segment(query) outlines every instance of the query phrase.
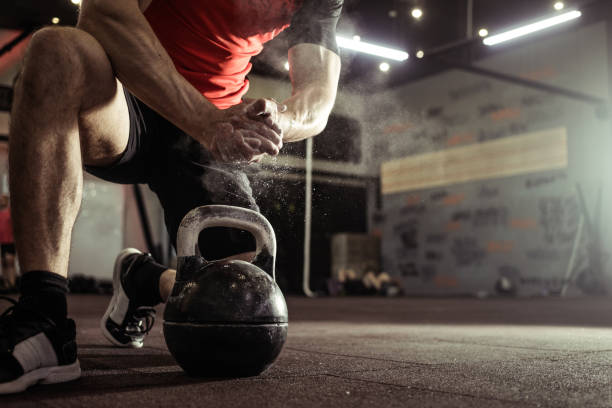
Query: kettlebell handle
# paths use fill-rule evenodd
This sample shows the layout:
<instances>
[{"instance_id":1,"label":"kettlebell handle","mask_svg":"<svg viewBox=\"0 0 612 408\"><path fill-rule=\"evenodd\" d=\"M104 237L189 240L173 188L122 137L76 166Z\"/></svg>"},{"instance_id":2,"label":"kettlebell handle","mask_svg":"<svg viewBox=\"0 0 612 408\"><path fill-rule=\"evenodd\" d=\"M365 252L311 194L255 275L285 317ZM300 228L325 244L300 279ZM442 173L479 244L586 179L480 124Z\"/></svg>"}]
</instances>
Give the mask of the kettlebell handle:
<instances>
[{"instance_id":1,"label":"kettlebell handle","mask_svg":"<svg viewBox=\"0 0 612 408\"><path fill-rule=\"evenodd\" d=\"M274 230L268 220L258 212L241 207L221 205L208 205L195 208L188 213L182 220L178 230L177 243L177 253L178 257L195 256L202 256L198 246L198 238L201 231L207 228L216 227L226 227L243 229L249 232L256 238L256 256L252 263L267 272L275 281L275 270L276 242Z\"/></svg>"}]
</instances>

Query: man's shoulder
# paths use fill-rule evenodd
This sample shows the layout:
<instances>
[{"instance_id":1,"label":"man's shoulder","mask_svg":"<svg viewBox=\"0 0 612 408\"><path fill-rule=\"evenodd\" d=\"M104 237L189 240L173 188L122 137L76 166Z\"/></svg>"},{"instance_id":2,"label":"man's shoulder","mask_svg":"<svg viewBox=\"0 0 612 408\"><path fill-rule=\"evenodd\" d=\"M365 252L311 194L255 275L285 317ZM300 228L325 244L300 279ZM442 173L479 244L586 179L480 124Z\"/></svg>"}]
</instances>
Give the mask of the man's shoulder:
<instances>
[{"instance_id":1,"label":"man's shoulder","mask_svg":"<svg viewBox=\"0 0 612 408\"><path fill-rule=\"evenodd\" d=\"M289 47L302 43L307 43L318 44L338 54L336 39L336 26L341 14L344 0L303 0L301 6L293 17L291 24L288 31Z\"/></svg>"},{"instance_id":2,"label":"man's shoulder","mask_svg":"<svg viewBox=\"0 0 612 408\"><path fill-rule=\"evenodd\" d=\"M303 0L300 9L305 12L306 10L310 13L314 13L314 15L328 15L332 16L340 12L344 4L344 0Z\"/></svg>"}]
</instances>

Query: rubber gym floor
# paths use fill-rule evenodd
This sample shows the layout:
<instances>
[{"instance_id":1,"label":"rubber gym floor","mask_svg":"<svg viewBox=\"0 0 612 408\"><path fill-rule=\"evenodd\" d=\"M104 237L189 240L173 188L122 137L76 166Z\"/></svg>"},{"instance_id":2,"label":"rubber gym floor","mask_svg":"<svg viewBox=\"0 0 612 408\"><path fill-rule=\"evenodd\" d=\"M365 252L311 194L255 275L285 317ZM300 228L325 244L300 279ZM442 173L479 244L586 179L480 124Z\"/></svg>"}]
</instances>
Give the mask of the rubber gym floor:
<instances>
[{"instance_id":1,"label":"rubber gym floor","mask_svg":"<svg viewBox=\"0 0 612 408\"><path fill-rule=\"evenodd\" d=\"M34 387L22 394L0 397L0 406L6 407L294 407L612 407L612 299L533 299L327 298L314 299L289 298L290 324L288 341L276 364L259 377L236 379L200 379L187 377L168 354L163 338L161 313L143 349L129 350L111 347L101 335L98 325L109 298L95 295L72 295L69 299L70 312L78 324L79 357L83 371L82 378L72 383Z\"/></svg>"}]
</instances>

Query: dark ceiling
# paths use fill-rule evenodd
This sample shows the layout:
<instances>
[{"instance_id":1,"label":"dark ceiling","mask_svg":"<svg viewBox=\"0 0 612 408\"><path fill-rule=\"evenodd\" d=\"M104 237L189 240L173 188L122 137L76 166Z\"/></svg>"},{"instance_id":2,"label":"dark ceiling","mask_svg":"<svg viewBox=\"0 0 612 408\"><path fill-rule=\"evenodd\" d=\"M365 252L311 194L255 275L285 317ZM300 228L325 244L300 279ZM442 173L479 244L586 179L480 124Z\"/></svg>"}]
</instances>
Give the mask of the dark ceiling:
<instances>
[{"instance_id":1,"label":"dark ceiling","mask_svg":"<svg viewBox=\"0 0 612 408\"><path fill-rule=\"evenodd\" d=\"M418 49L431 50L466 39L467 33L467 0L346 0L343 15L337 32L350 36L357 34L365 41L406 50L413 54ZM492 32L553 13L554 0L474 0L473 22L475 31L485 26ZM75 24L77 16L77 7L68 0L1 0L0 5L0 28L23 29L49 24L52 17L59 17L62 24ZM377 75L380 58L344 52L344 82L350 82ZM281 38L272 42L255 64L254 73L279 77L286 75L282 67L286 57L286 51ZM436 71L437 65L426 60L418 61L413 57L407 62L393 64L386 83L409 80ZM566 0L566 8L579 8L585 12L583 21L612 15L612 0ZM466 58L467 51L471 60L485 52L477 40L469 44L453 48L454 57ZM418 21L411 17L410 12L417 5L425 11L423 17Z\"/></svg>"},{"instance_id":2,"label":"dark ceiling","mask_svg":"<svg viewBox=\"0 0 612 408\"><path fill-rule=\"evenodd\" d=\"M468 0L345 0L345 7L338 28L338 33L349 37L357 33L362 40L408 51L411 57L407 62L391 63L391 71L383 76L379 71L380 58L342 50L345 85L351 83L358 88L390 86L416 79L447 69L448 65L440 63L439 57L468 63L494 52L502 51L507 47L501 46L493 50L483 45L477 33L480 28L486 28L493 33L554 14L554 0L473 0L473 31L475 38L467 41ZM606 18L612 21L612 0L565 0L565 9L580 9L584 15L578 22L561 26L548 32L552 32L573 29L579 25ZM258 73L273 75L286 75L282 68L282 63L287 55L268 49L262 55L255 67ZM418 49L425 50L429 56L433 50L440 53L436 56L419 60L413 56ZM418 5L425 13L419 21L411 17L411 10Z\"/></svg>"}]
</instances>

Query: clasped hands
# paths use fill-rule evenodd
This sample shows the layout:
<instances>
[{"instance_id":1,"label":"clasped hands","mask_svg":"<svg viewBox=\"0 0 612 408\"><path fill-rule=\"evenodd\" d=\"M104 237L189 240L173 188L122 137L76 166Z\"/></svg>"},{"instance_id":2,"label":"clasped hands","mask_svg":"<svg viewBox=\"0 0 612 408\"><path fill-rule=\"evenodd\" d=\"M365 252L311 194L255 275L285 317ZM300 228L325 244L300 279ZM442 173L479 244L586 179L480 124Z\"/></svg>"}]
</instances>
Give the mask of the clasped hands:
<instances>
[{"instance_id":1,"label":"clasped hands","mask_svg":"<svg viewBox=\"0 0 612 408\"><path fill-rule=\"evenodd\" d=\"M252 100L244 99L242 103L225 110L216 110L208 119L200 141L211 153L216 160L224 162L257 162L266 154L276 157L283 145L283 131L280 125L280 116L287 110L286 106L271 99L256 99Z\"/></svg>"}]
</instances>

